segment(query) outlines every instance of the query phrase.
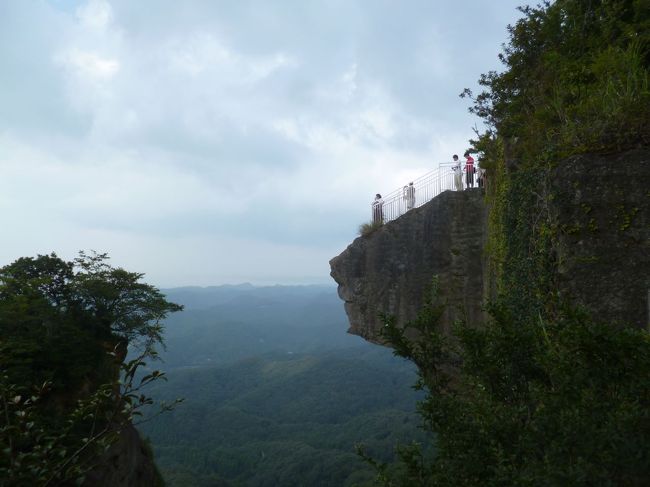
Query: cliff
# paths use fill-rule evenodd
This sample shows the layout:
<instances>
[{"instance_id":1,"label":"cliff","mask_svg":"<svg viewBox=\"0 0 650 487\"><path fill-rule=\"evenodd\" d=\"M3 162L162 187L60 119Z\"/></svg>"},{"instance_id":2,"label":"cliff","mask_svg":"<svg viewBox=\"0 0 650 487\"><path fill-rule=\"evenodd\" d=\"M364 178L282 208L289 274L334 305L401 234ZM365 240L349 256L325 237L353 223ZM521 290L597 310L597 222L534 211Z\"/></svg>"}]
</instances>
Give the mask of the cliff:
<instances>
[{"instance_id":1,"label":"cliff","mask_svg":"<svg viewBox=\"0 0 650 487\"><path fill-rule=\"evenodd\" d=\"M338 291L350 321L349 332L379 344L378 330L382 326L380 312L395 316L400 325L415 317L422 304L424 294L434 275L438 276L443 298L448 304L442 324L447 329L456 318L463 317L475 324L483 321L484 244L486 239L486 208L482 191L477 189L461 192L444 192L426 204L383 226L369 235L357 238L344 252L330 261L331 275L338 284Z\"/></svg>"},{"instance_id":2,"label":"cliff","mask_svg":"<svg viewBox=\"0 0 650 487\"><path fill-rule=\"evenodd\" d=\"M563 160L541 172L532 180L518 177L520 169L513 162L508 165L508 176L513 182L527 181L511 191L509 211L512 215L508 238L520 241L521 252L504 256L510 262L503 271L510 284L504 291L535 295L542 287L535 287L536 270L526 263L536 259L533 237L546 233L550 233L548 255L544 255L552 287L548 292L556 294L558 303L566 302L589 309L595 319L611 324L650 329L650 189L650 151L646 148L638 148L615 154L584 154ZM469 324L482 324L486 318L481 304L495 296L497 278L487 273L488 266L485 245L488 238L487 211L483 194L479 189L460 192L444 192L422 207L411 211L367 236L359 237L341 254L330 261L331 270L350 322L349 332L379 344L380 312L395 316L399 326L413 319L422 304L424 294L433 276L438 274L442 296L448 305L442 324L444 332L456 318L465 318ZM515 191L534 202L527 211L513 207ZM531 270L521 273L517 266Z\"/></svg>"}]
</instances>

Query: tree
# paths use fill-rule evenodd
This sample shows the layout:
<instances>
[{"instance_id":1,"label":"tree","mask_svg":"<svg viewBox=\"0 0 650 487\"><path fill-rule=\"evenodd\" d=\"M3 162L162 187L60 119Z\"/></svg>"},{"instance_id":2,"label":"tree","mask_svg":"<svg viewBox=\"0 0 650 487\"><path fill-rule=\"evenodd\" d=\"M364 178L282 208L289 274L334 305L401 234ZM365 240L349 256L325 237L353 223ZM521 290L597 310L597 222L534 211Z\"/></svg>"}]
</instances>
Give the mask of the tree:
<instances>
[{"instance_id":1,"label":"tree","mask_svg":"<svg viewBox=\"0 0 650 487\"><path fill-rule=\"evenodd\" d=\"M75 261L64 261L55 254L21 258L0 269L0 394L2 414L0 421L0 475L18 483L31 481L41 484L52 485L83 477L101 452L111 444L120 428L130 423L141 407L153 402L141 392L141 388L150 382L165 377L157 370L136 382L136 372L147 360L156 358L156 346L163 346L163 320L170 313L182 310L182 306L167 301L157 288L139 281L144 275L109 266L107 254L81 252ZM137 358L124 363L128 349L136 351Z\"/></svg>"},{"instance_id":2,"label":"tree","mask_svg":"<svg viewBox=\"0 0 650 487\"><path fill-rule=\"evenodd\" d=\"M473 143L475 151L483 154L481 164L493 171L502 155L502 144L507 143L510 157L533 165L548 161L546 157L559 158L586 152L620 150L650 143L650 61L650 2L637 0L545 0L534 6L519 7L523 17L508 28L509 40L499 57L504 66L503 72L492 71L481 75L479 82L485 89L475 96L466 88L460 96L472 99L470 111L482 119L487 129Z\"/></svg>"}]
</instances>

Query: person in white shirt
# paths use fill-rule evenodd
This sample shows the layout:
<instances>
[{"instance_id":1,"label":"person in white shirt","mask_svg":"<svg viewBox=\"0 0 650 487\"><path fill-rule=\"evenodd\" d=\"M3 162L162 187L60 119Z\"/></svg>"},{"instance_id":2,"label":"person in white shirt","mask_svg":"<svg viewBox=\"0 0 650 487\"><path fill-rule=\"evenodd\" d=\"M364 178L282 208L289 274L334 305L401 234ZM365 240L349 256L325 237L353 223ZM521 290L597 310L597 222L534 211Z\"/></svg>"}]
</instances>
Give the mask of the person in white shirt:
<instances>
[{"instance_id":1,"label":"person in white shirt","mask_svg":"<svg viewBox=\"0 0 650 487\"><path fill-rule=\"evenodd\" d=\"M456 191L463 191L462 170L461 163L460 163L458 155L454 154L453 157L454 164L452 167L454 174L454 183Z\"/></svg>"},{"instance_id":2,"label":"person in white shirt","mask_svg":"<svg viewBox=\"0 0 650 487\"><path fill-rule=\"evenodd\" d=\"M415 189L411 181L408 186L404 186L403 191L403 197L406 202L407 211L411 209L415 206Z\"/></svg>"},{"instance_id":3,"label":"person in white shirt","mask_svg":"<svg viewBox=\"0 0 650 487\"><path fill-rule=\"evenodd\" d=\"M375 199L372 204L372 219L373 223L383 224L383 200L380 194L376 194Z\"/></svg>"}]
</instances>

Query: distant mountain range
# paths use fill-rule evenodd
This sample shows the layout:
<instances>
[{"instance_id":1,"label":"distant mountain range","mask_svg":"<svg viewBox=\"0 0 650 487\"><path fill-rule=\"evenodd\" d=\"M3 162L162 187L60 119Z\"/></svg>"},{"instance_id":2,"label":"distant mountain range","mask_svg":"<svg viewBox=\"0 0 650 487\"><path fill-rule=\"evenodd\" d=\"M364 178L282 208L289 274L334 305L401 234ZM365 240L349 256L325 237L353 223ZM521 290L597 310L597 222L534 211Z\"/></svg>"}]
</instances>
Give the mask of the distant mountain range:
<instances>
[{"instance_id":1,"label":"distant mountain range","mask_svg":"<svg viewBox=\"0 0 650 487\"><path fill-rule=\"evenodd\" d=\"M249 284L200 288L187 287L163 290L169 300L185 305L185 311L173 315L167 320L165 337L168 348L161 355L168 367L227 364L235 361L268 353L307 353L360 346L368 348L373 347L360 338L347 334L347 319L341 302L332 286L287 286L255 287Z\"/></svg>"}]
</instances>

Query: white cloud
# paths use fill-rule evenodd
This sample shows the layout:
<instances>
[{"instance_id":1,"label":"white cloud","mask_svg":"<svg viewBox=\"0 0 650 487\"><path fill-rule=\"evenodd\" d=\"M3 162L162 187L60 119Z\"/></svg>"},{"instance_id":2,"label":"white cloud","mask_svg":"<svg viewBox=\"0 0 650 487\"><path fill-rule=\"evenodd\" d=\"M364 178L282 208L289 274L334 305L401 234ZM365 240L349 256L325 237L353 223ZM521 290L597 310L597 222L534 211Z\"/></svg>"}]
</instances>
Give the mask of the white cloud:
<instances>
[{"instance_id":1,"label":"white cloud","mask_svg":"<svg viewBox=\"0 0 650 487\"><path fill-rule=\"evenodd\" d=\"M99 32L103 32L110 24L112 20L112 9L109 3L104 0L90 0L85 4L80 6L76 12L76 16L82 26L90 31Z\"/></svg>"},{"instance_id":2,"label":"white cloud","mask_svg":"<svg viewBox=\"0 0 650 487\"><path fill-rule=\"evenodd\" d=\"M232 83L243 84L250 84L258 82L266 78L281 68L295 67L297 62L285 53L278 52L265 56L245 56L236 52L229 48L213 34L204 32L197 32L186 36L170 39L162 49L163 56L167 56L171 69L196 77L201 75L210 76L215 76L220 84Z\"/></svg>"},{"instance_id":3,"label":"white cloud","mask_svg":"<svg viewBox=\"0 0 650 487\"><path fill-rule=\"evenodd\" d=\"M120 63L116 59L106 58L101 56L97 53L80 50L75 47L56 56L55 61L71 70L81 78L87 78L93 80L107 80L113 77L120 69Z\"/></svg>"},{"instance_id":4,"label":"white cloud","mask_svg":"<svg viewBox=\"0 0 650 487\"><path fill-rule=\"evenodd\" d=\"M206 33L197 33L185 38L180 38L169 41L167 47L163 48L163 52L167 51L171 68L190 75L195 76L199 75L209 69L222 70L230 65L234 62L232 53L213 36Z\"/></svg>"}]
</instances>

